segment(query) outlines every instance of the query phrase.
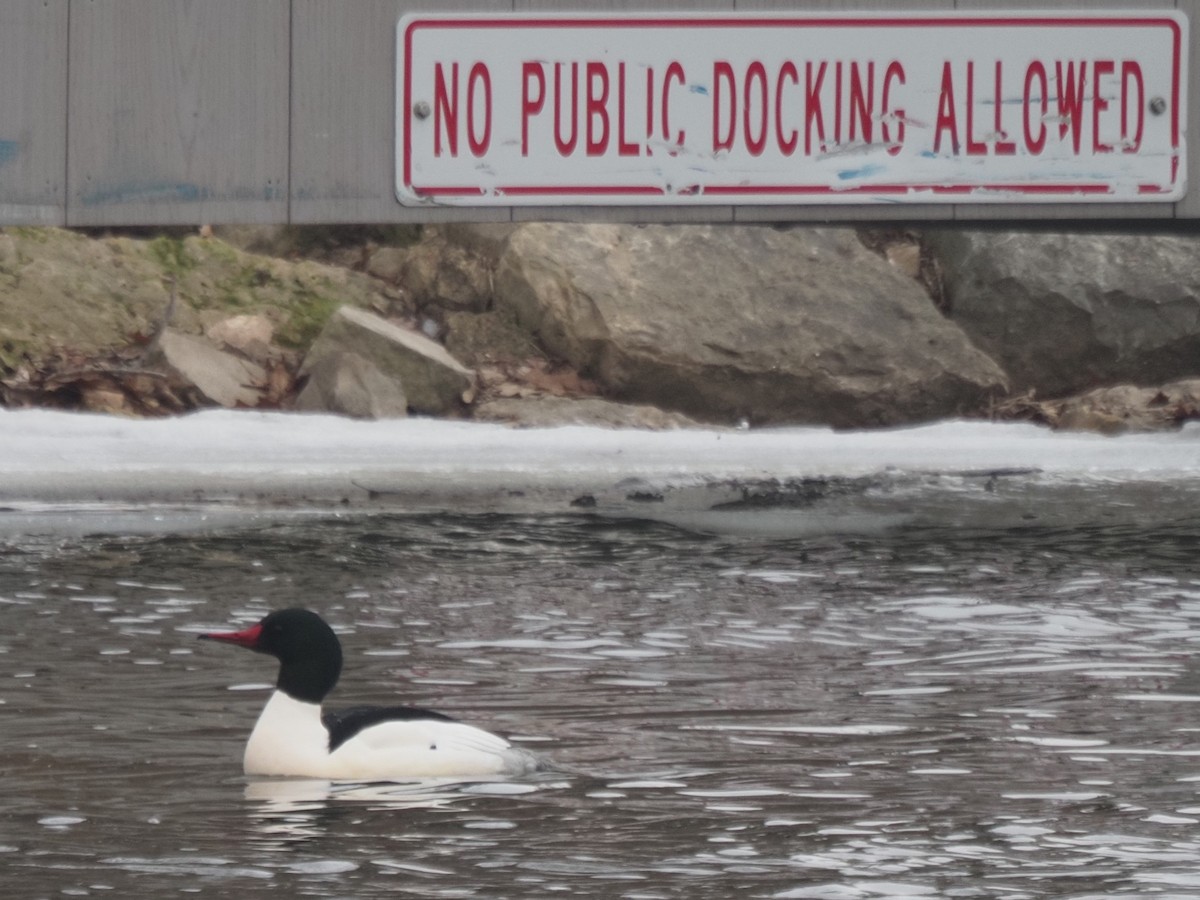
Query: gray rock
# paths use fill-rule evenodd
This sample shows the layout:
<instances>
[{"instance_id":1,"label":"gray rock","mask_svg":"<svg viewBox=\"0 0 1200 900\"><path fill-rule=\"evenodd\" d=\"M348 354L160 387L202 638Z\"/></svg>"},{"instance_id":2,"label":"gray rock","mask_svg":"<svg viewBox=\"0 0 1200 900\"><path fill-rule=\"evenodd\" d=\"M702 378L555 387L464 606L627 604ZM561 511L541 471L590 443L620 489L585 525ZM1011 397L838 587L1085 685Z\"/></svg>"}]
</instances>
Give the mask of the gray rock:
<instances>
[{"instance_id":1,"label":"gray rock","mask_svg":"<svg viewBox=\"0 0 1200 900\"><path fill-rule=\"evenodd\" d=\"M951 319L1005 369L1015 390L1034 389L1039 396L1054 396L1118 382L1149 386L1200 373L1200 242L1194 237L1136 235L1034 233L939 230L926 235L942 264Z\"/></svg>"},{"instance_id":2,"label":"gray rock","mask_svg":"<svg viewBox=\"0 0 1200 900\"><path fill-rule=\"evenodd\" d=\"M938 313L919 286L862 246L850 229L781 230L768 227L568 225L526 224L510 236L496 274L496 305L507 309L551 351L601 383L612 397L678 410L709 422L824 423L845 427L895 424L975 411L1006 384L1002 371Z\"/></svg>"},{"instance_id":3,"label":"gray rock","mask_svg":"<svg viewBox=\"0 0 1200 900\"><path fill-rule=\"evenodd\" d=\"M482 312L488 308L492 299L493 269L486 256L473 247L446 241L442 235L435 233L432 237L408 249L399 279L418 309L431 307L447 311Z\"/></svg>"},{"instance_id":4,"label":"gray rock","mask_svg":"<svg viewBox=\"0 0 1200 900\"><path fill-rule=\"evenodd\" d=\"M341 307L330 319L310 349L301 368L301 374L309 374L324 358L347 352L354 353L369 361L379 372L401 384L411 411L427 414L443 414L456 411L461 407L464 394L473 387L474 373L459 363L439 344L420 333L407 330L373 314L353 307Z\"/></svg>"},{"instance_id":5,"label":"gray rock","mask_svg":"<svg viewBox=\"0 0 1200 900\"><path fill-rule=\"evenodd\" d=\"M514 223L447 223L436 227L437 234L448 244L460 247L480 258L486 267L494 270L512 235L520 226Z\"/></svg>"},{"instance_id":6,"label":"gray rock","mask_svg":"<svg viewBox=\"0 0 1200 900\"><path fill-rule=\"evenodd\" d=\"M266 372L261 366L233 354L222 351L203 338L167 328L159 337L157 351L160 362L173 371L183 380L193 385L207 398L218 405L229 408L257 406L262 398L262 388L266 381Z\"/></svg>"},{"instance_id":7,"label":"gray rock","mask_svg":"<svg viewBox=\"0 0 1200 900\"><path fill-rule=\"evenodd\" d=\"M220 240L191 236L181 240L164 235L149 241L123 237L88 238L83 234L56 228L20 228L0 234L0 366L16 366L22 359L43 360L64 346L83 354L99 354L128 343L131 334L153 334L162 322L168 304L170 279L177 281L178 302L170 325L191 334L234 313L265 313L275 325L276 341L288 349L308 345L315 336L315 325L336 302L365 307L399 309L381 283L364 274L305 260L291 261L243 253Z\"/></svg>"},{"instance_id":8,"label":"gray rock","mask_svg":"<svg viewBox=\"0 0 1200 900\"><path fill-rule=\"evenodd\" d=\"M398 379L388 376L368 360L353 352L331 352L315 361L307 370L307 381L295 399L294 410L304 412L327 412L365 419L399 418L407 416L407 402L402 385Z\"/></svg>"},{"instance_id":9,"label":"gray rock","mask_svg":"<svg viewBox=\"0 0 1200 900\"><path fill-rule=\"evenodd\" d=\"M377 249L370 256L367 262L366 271L372 276L396 285L402 281L408 260L409 252L407 248L387 246Z\"/></svg>"},{"instance_id":10,"label":"gray rock","mask_svg":"<svg viewBox=\"0 0 1200 900\"><path fill-rule=\"evenodd\" d=\"M206 327L205 335L213 342L239 352L248 358L260 363L266 363L278 355L278 350L272 346L274 327L269 318L261 314L235 316L220 320Z\"/></svg>"}]
</instances>

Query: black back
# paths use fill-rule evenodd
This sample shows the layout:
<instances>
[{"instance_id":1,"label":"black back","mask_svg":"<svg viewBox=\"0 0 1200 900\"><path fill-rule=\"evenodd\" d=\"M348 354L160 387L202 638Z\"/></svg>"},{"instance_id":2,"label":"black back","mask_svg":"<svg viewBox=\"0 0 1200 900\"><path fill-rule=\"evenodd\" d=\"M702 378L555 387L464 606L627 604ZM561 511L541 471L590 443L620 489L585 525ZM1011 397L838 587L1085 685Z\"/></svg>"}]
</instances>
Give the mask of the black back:
<instances>
[{"instance_id":1,"label":"black back","mask_svg":"<svg viewBox=\"0 0 1200 900\"><path fill-rule=\"evenodd\" d=\"M329 734L329 753L333 752L344 743L366 728L389 721L405 721L428 720L450 722L457 721L448 716L422 708L402 706L381 707L375 706L357 706L336 711L327 711L322 714L322 721Z\"/></svg>"}]
</instances>

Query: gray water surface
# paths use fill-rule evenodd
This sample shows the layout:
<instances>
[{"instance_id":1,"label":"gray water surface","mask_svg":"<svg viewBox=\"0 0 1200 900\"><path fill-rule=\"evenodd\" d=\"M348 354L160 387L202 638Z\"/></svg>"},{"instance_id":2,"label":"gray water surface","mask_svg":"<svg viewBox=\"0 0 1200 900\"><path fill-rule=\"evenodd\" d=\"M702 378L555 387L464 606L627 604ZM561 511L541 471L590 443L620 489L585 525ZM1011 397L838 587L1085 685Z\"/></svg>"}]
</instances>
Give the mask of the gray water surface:
<instances>
[{"instance_id":1,"label":"gray water surface","mask_svg":"<svg viewBox=\"0 0 1200 900\"><path fill-rule=\"evenodd\" d=\"M815 535L788 540L702 536L664 525L575 517L330 515L178 533L4 537L0 550L0 897L446 897L1111 898L1200 896L1200 679L1193 657L1200 626L1200 517L1142 527L914 528L870 536ZM346 785L244 778L239 768L243 743L276 673L269 658L195 640L196 632L252 622L270 609L299 603L320 610L342 633L349 661L334 702L417 702L509 735L554 761L560 770L516 781L460 784Z\"/></svg>"}]
</instances>

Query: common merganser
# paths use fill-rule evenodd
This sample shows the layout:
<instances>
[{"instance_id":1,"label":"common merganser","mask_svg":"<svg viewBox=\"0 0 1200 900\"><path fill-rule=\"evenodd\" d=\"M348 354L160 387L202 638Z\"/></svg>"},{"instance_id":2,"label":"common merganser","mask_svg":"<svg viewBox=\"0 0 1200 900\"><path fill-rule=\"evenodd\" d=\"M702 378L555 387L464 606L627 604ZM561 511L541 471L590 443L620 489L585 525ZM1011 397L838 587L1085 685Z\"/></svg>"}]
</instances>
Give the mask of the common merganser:
<instances>
[{"instance_id":1,"label":"common merganser","mask_svg":"<svg viewBox=\"0 0 1200 900\"><path fill-rule=\"evenodd\" d=\"M541 767L539 758L486 731L429 710L404 706L382 707L360 706L334 712L322 712L322 702L339 680L343 657L339 639L327 623L316 613L299 607L272 612L258 623L241 631L200 634L200 638L234 644L277 657L280 665L276 688L256 722L244 752L245 774L296 776L334 780L375 781L415 778L468 777L523 774Z\"/></svg>"}]
</instances>

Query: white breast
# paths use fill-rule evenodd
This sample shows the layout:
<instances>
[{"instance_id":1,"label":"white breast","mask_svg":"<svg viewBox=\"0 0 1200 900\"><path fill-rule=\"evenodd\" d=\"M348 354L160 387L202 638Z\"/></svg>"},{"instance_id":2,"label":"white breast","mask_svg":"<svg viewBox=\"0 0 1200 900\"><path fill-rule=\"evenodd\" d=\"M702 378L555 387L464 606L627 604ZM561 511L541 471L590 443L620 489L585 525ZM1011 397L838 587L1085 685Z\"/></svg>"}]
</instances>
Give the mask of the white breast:
<instances>
[{"instance_id":1,"label":"white breast","mask_svg":"<svg viewBox=\"0 0 1200 900\"><path fill-rule=\"evenodd\" d=\"M391 721L368 727L329 754L328 733L321 721L321 706L297 700L277 690L264 708L247 743L244 761L245 773L256 775L283 775L342 780L392 780L410 778L464 777L483 775L520 774L537 768L537 758L495 735L463 723L429 719Z\"/></svg>"}]
</instances>

